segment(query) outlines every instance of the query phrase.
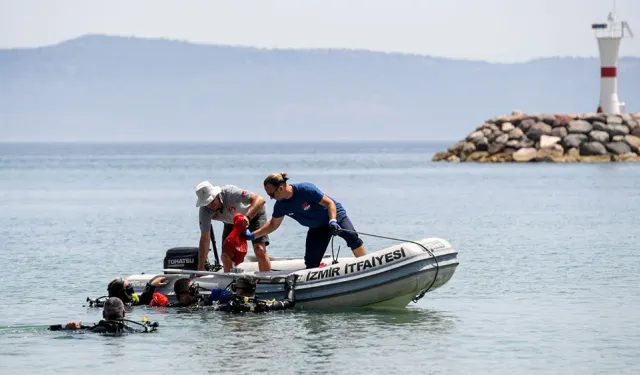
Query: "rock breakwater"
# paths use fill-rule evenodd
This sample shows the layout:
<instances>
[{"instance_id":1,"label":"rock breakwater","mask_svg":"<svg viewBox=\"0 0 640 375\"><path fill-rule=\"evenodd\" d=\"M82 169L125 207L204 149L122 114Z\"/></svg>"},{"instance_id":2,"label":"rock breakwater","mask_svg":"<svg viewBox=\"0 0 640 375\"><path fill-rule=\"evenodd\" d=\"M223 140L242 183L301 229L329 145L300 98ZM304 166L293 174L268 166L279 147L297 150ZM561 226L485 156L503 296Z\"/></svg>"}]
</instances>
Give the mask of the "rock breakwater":
<instances>
[{"instance_id":1,"label":"rock breakwater","mask_svg":"<svg viewBox=\"0 0 640 375\"><path fill-rule=\"evenodd\" d=\"M495 117L480 125L464 139L449 147L446 151L438 152L433 156L432 161L471 162L595 162L640 161L640 113L627 113L618 115L597 113L571 114L526 114L514 110L511 115Z\"/></svg>"}]
</instances>

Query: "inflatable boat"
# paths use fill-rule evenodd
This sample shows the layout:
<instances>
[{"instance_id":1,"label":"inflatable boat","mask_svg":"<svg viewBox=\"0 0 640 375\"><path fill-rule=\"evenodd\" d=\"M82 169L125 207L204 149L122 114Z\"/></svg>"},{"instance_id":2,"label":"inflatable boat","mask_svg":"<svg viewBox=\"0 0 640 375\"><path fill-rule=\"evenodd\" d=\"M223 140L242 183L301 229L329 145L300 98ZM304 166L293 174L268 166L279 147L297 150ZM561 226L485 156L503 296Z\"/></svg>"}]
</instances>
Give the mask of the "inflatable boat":
<instances>
[{"instance_id":1,"label":"inflatable boat","mask_svg":"<svg viewBox=\"0 0 640 375\"><path fill-rule=\"evenodd\" d=\"M244 262L227 273L221 271L195 271L198 249L194 247L175 247L167 250L162 273L152 274L136 274L126 277L138 293L142 292L147 282L158 275L166 276L170 283L155 290L174 300L173 283L180 278L193 278L203 288L225 288L240 274L250 274L258 278L256 294L258 298L279 300L285 298L284 278L291 273L298 275L295 287L296 293L296 308L313 309L366 307L405 307L412 301L417 302L427 293L443 286L451 279L458 265L457 252L448 241L438 238L428 238L417 241L407 241L373 252L361 257L341 257L336 259L326 254L320 267L306 270L303 258L271 257L272 272L259 272L256 256L247 255Z\"/></svg>"}]
</instances>

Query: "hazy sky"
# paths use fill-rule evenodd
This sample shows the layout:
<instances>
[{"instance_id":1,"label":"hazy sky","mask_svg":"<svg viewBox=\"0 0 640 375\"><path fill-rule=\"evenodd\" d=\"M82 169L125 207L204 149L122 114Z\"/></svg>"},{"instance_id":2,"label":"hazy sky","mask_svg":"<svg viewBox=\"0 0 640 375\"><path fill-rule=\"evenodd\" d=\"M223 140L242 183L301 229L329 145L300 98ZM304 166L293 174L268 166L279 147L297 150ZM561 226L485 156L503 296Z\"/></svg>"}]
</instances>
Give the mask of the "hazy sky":
<instances>
[{"instance_id":1,"label":"hazy sky","mask_svg":"<svg viewBox=\"0 0 640 375\"><path fill-rule=\"evenodd\" d=\"M439 56L497 61L521 61L544 56L597 56L597 46L589 24L604 21L613 6L613 0L360 0L235 0L231 1L201 0L176 1L158 0L0 0L0 48L41 46L55 43L90 33L150 37L163 37L202 43L243 45L286 48L315 47L350 48L425 54ZM618 19L628 21L637 36L623 41L621 55L640 56L640 0L616 0Z\"/></svg>"}]
</instances>

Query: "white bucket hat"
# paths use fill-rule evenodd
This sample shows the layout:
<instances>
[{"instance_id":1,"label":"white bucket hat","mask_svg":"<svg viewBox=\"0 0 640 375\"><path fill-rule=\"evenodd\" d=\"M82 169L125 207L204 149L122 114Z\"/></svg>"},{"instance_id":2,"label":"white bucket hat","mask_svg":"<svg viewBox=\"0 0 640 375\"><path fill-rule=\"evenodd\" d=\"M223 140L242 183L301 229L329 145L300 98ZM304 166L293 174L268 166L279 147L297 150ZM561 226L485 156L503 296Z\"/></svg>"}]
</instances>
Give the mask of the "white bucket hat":
<instances>
[{"instance_id":1,"label":"white bucket hat","mask_svg":"<svg viewBox=\"0 0 640 375\"><path fill-rule=\"evenodd\" d=\"M195 193L196 193L197 199L196 207L200 207L205 206L211 203L221 192L221 188L217 186L213 186L209 181L203 181L197 185Z\"/></svg>"}]
</instances>

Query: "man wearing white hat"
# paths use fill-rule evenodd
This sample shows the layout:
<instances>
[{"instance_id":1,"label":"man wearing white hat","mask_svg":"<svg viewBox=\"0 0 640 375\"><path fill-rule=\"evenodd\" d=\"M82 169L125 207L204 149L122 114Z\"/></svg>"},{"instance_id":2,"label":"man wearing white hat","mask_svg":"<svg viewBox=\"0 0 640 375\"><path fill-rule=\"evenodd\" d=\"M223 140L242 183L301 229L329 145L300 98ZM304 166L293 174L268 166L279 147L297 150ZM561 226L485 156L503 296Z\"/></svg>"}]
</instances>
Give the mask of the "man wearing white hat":
<instances>
[{"instance_id":1,"label":"man wearing white hat","mask_svg":"<svg viewBox=\"0 0 640 375\"><path fill-rule=\"evenodd\" d=\"M266 201L260 195L241 189L234 185L213 186L208 180L197 184L196 191L197 200L196 205L199 209L199 221L201 234L200 239L198 257L198 270L204 270L208 250L211 239L210 231L211 225L211 220L217 220L224 223L222 243L233 228L233 216L237 213L243 214L250 230L256 230L267 223L267 215L264 206ZM260 271L270 271L271 267L266 248L269 244L269 237L266 235L252 240L254 252L257 257ZM232 266L232 259L223 252L222 254L223 272L229 272Z\"/></svg>"}]
</instances>

